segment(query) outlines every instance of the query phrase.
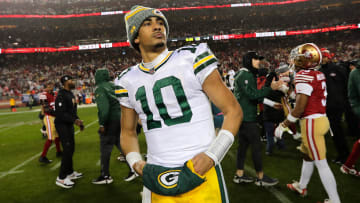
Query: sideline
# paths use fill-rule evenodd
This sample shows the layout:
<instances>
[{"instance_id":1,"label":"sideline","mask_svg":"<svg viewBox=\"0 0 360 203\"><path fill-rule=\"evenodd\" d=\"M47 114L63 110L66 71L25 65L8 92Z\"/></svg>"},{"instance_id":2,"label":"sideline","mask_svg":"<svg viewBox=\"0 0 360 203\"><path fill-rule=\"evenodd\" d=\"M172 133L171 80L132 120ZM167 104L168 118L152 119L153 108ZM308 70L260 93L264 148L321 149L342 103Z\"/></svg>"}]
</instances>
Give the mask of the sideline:
<instances>
[{"instance_id":1,"label":"sideline","mask_svg":"<svg viewBox=\"0 0 360 203\"><path fill-rule=\"evenodd\" d=\"M0 113L0 116L4 115L8 115L21 114L27 113L40 112L40 109L37 109L33 110L26 111L10 112L6 112ZM85 108L96 107L96 104L88 104L84 105L84 104L82 105L78 105L77 109L78 107L78 109L81 108Z\"/></svg>"},{"instance_id":2,"label":"sideline","mask_svg":"<svg viewBox=\"0 0 360 203\"><path fill-rule=\"evenodd\" d=\"M39 153L38 153L28 159L6 172L2 172L0 176L0 179L8 175L16 173L18 169L24 166L33 160L37 158L41 155L42 152L41 152ZM94 121L85 126L85 128L86 128L96 123L97 123L98 119ZM49 151L56 146L54 145L52 145L49 149ZM81 131L79 130L75 132L75 135L79 133Z\"/></svg>"},{"instance_id":3,"label":"sideline","mask_svg":"<svg viewBox=\"0 0 360 203\"><path fill-rule=\"evenodd\" d=\"M263 187L266 189L271 193L282 203L293 203L292 201L287 198L284 194L274 187ZM256 176L256 173L254 169L250 167L246 164L245 165L244 169L249 172L252 176ZM232 152L228 152L228 154L232 160L235 160L236 158L235 153L231 151Z\"/></svg>"}]
</instances>

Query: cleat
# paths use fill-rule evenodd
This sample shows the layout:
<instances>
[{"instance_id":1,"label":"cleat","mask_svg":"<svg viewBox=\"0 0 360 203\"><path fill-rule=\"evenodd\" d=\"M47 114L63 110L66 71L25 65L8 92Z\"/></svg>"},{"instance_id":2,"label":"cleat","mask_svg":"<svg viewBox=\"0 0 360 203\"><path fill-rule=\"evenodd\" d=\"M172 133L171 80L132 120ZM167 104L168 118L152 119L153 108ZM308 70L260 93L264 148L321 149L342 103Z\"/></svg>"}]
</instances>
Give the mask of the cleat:
<instances>
[{"instance_id":1,"label":"cleat","mask_svg":"<svg viewBox=\"0 0 360 203\"><path fill-rule=\"evenodd\" d=\"M265 186L263 187L273 186L277 184L278 184L279 181L278 180L274 178L274 179L269 177L264 174L262 179L258 179L258 178L256 179L255 184L258 186Z\"/></svg>"},{"instance_id":2,"label":"cleat","mask_svg":"<svg viewBox=\"0 0 360 203\"><path fill-rule=\"evenodd\" d=\"M69 189L67 188L72 188L75 183L71 181L71 180L67 178L63 179L60 179L58 176L56 180L56 185L57 185L64 188Z\"/></svg>"},{"instance_id":3,"label":"cleat","mask_svg":"<svg viewBox=\"0 0 360 203\"><path fill-rule=\"evenodd\" d=\"M299 183L297 181L293 181L293 183L292 184L288 184L286 185L288 189L289 189L297 193L302 197L305 197L307 194L307 190L306 188L302 189L300 187Z\"/></svg>"},{"instance_id":4,"label":"cleat","mask_svg":"<svg viewBox=\"0 0 360 203\"><path fill-rule=\"evenodd\" d=\"M73 172L73 173L67 176L68 179L73 180L78 179L84 176L82 175L84 174L74 171Z\"/></svg>"},{"instance_id":5,"label":"cleat","mask_svg":"<svg viewBox=\"0 0 360 203\"><path fill-rule=\"evenodd\" d=\"M51 160L50 160L46 157L42 157L42 155L39 159L39 162L47 164L49 164L53 161Z\"/></svg>"},{"instance_id":6,"label":"cleat","mask_svg":"<svg viewBox=\"0 0 360 203\"><path fill-rule=\"evenodd\" d=\"M233 182L238 184L241 183L249 183L254 182L254 179L251 177L249 177L245 175L241 176L235 175L233 179Z\"/></svg>"},{"instance_id":7,"label":"cleat","mask_svg":"<svg viewBox=\"0 0 360 203\"><path fill-rule=\"evenodd\" d=\"M348 167L344 164L340 167L340 171L345 174L354 175L352 176L360 177L360 172L358 171L354 168L350 168Z\"/></svg>"},{"instance_id":8,"label":"cleat","mask_svg":"<svg viewBox=\"0 0 360 203\"><path fill-rule=\"evenodd\" d=\"M113 180L111 176L99 176L99 177L91 182L94 184L110 184L114 181Z\"/></svg>"},{"instance_id":9,"label":"cleat","mask_svg":"<svg viewBox=\"0 0 360 203\"><path fill-rule=\"evenodd\" d=\"M138 174L134 172L130 171L127 177L123 179L125 180L123 181L129 182L133 180L137 177L138 177Z\"/></svg>"}]
</instances>

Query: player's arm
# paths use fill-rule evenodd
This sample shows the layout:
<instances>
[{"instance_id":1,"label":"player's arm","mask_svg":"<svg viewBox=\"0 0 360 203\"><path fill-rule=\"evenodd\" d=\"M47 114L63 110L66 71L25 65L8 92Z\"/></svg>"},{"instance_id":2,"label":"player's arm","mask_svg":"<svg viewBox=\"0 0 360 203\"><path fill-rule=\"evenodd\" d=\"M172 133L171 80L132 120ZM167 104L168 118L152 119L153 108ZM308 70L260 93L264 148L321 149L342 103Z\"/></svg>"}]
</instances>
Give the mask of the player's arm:
<instances>
[{"instance_id":1,"label":"player's arm","mask_svg":"<svg viewBox=\"0 0 360 203\"><path fill-rule=\"evenodd\" d=\"M206 79L203 84L203 89L211 101L223 112L224 116L224 120L223 124L222 129L230 131L234 136L236 135L243 118L242 110L239 103L237 101L230 90L224 85L218 72L219 71L213 71Z\"/></svg>"},{"instance_id":2,"label":"player's arm","mask_svg":"<svg viewBox=\"0 0 360 203\"><path fill-rule=\"evenodd\" d=\"M304 94L297 94L296 97L296 102L295 107L291 112L288 117L287 117L283 123L284 127L287 127L291 125L291 123L294 123L294 119L290 118L292 117L295 118L295 123L297 119L300 118L304 111L308 102L308 96Z\"/></svg>"},{"instance_id":3,"label":"player's arm","mask_svg":"<svg viewBox=\"0 0 360 203\"><path fill-rule=\"evenodd\" d=\"M218 164L222 159L225 155L231 146L234 140L234 136L236 135L243 118L242 110L239 104L233 95L228 88L224 85L218 72L215 70L207 77L202 86L204 91L213 103L223 112L224 116L224 120L222 128L219 132L217 138L213 142L209 148L205 153L201 153L195 156L192 160L194 166L194 170L201 175L204 175L214 164Z\"/></svg>"},{"instance_id":4,"label":"player's arm","mask_svg":"<svg viewBox=\"0 0 360 203\"><path fill-rule=\"evenodd\" d=\"M99 125L100 125L99 131L100 133L104 133L104 126L107 121L110 109L109 100L107 96L103 90L102 92L100 88L97 88L95 91L95 97L98 110Z\"/></svg>"},{"instance_id":5,"label":"player's arm","mask_svg":"<svg viewBox=\"0 0 360 203\"><path fill-rule=\"evenodd\" d=\"M121 134L120 139L121 147L123 151L126 156L126 159L130 166L132 168L140 175L142 175L142 170L145 165L145 161L143 161L141 156L140 151L136 129L138 118L137 114L134 109L128 108L124 106L121 106Z\"/></svg>"},{"instance_id":6,"label":"player's arm","mask_svg":"<svg viewBox=\"0 0 360 203\"><path fill-rule=\"evenodd\" d=\"M312 94L313 88L309 83L309 81L305 81L308 79L298 79L304 81L300 83L296 83L297 94L296 95L296 102L294 110L290 112L285 120L281 123L278 126L274 131L275 137L280 138L281 138L284 132L287 132L291 134L294 133L287 127L293 123L294 123L300 118L304 111L308 102L308 97Z\"/></svg>"}]
</instances>

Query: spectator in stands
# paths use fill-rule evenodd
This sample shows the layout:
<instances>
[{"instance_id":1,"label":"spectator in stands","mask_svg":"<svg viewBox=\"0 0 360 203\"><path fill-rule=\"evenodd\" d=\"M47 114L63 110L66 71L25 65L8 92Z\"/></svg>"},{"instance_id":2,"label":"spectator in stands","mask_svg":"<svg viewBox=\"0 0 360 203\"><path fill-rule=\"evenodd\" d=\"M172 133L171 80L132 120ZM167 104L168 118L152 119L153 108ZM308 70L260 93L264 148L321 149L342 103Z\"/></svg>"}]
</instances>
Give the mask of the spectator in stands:
<instances>
[{"instance_id":1,"label":"spectator in stands","mask_svg":"<svg viewBox=\"0 0 360 203\"><path fill-rule=\"evenodd\" d=\"M337 153L337 158L332 161L340 165L345 162L347 157L349 154L349 150L346 142L345 137L344 131L341 124L343 115L345 111L345 106L348 101L347 96L347 81L348 75L346 69L331 62L332 55L328 49L322 47L321 51L322 55L322 61L321 68L318 70L325 74L326 80L327 99L326 102L326 113L328 117L330 124L330 132L332 136Z\"/></svg>"}]
</instances>

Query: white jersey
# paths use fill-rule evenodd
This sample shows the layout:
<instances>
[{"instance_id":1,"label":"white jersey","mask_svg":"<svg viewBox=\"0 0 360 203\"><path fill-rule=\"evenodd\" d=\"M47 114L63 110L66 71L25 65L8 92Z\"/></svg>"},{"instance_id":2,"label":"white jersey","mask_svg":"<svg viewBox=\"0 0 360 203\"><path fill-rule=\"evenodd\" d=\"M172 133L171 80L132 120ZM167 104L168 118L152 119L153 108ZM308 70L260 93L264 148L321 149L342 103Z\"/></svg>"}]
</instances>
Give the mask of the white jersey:
<instances>
[{"instance_id":1,"label":"white jersey","mask_svg":"<svg viewBox=\"0 0 360 203\"><path fill-rule=\"evenodd\" d=\"M115 92L119 100L121 105L135 110L141 120L146 138L148 153L148 163L169 167L176 167L181 166L188 160L192 158L197 154L206 151L210 144L215 138L215 133L210 103L201 86L205 80L217 67L217 59L205 43L200 43L202 44L183 47L173 51L166 50L156 58L153 62L145 64L141 63L126 70L115 80L116 89Z\"/></svg>"},{"instance_id":2,"label":"white jersey","mask_svg":"<svg viewBox=\"0 0 360 203\"><path fill-rule=\"evenodd\" d=\"M230 90L234 90L234 85L235 77L234 79L235 73L235 71L231 69L231 70L228 71L229 78L229 82L230 86L229 88Z\"/></svg>"}]
</instances>

